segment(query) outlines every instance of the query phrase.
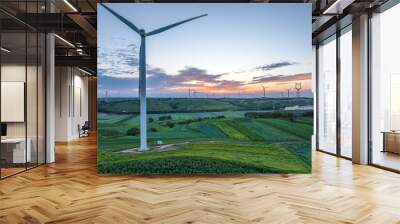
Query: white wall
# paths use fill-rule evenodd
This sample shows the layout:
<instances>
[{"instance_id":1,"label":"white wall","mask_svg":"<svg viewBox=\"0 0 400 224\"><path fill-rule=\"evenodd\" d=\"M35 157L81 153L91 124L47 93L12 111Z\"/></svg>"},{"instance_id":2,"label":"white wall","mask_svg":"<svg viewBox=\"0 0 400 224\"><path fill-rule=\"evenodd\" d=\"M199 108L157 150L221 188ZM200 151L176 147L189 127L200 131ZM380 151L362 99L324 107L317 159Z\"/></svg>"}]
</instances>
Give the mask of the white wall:
<instances>
[{"instance_id":1,"label":"white wall","mask_svg":"<svg viewBox=\"0 0 400 224\"><path fill-rule=\"evenodd\" d=\"M55 98L55 141L70 141L79 138L78 125L83 125L85 121L88 121L88 77L86 76L76 68L68 67L56 67Z\"/></svg>"},{"instance_id":2,"label":"white wall","mask_svg":"<svg viewBox=\"0 0 400 224\"><path fill-rule=\"evenodd\" d=\"M79 138L78 125L82 125L86 122L84 121L88 121L88 77L86 76L82 76L82 73L76 74L76 70L75 69L74 81L73 86L74 84L74 96L70 96L74 99L73 105L75 106L72 109L71 130L71 134L74 138Z\"/></svg>"},{"instance_id":3,"label":"white wall","mask_svg":"<svg viewBox=\"0 0 400 224\"><path fill-rule=\"evenodd\" d=\"M54 112L55 118L55 141L68 141L69 126L68 122L69 112L69 105L68 101L70 100L68 95L70 82L69 68L65 67L56 67L55 72L55 114Z\"/></svg>"},{"instance_id":4,"label":"white wall","mask_svg":"<svg viewBox=\"0 0 400 224\"><path fill-rule=\"evenodd\" d=\"M36 66L28 66L16 64L3 64L1 70L2 68L2 73L1 82L22 82L27 83L25 79L26 77L26 72L28 72L27 101L27 106L28 138L31 132L35 131L36 136L36 127L37 119L36 108L37 106L41 107L43 105L37 105L37 95L36 90L37 80L32 77L33 73L36 78ZM8 137L25 137L25 122L7 122L8 126ZM2 108L2 110L6 110L9 108Z\"/></svg>"},{"instance_id":5,"label":"white wall","mask_svg":"<svg viewBox=\"0 0 400 224\"><path fill-rule=\"evenodd\" d=\"M25 82L26 68L24 63L24 65L12 64L6 64L1 66L1 81L12 81ZM25 137L25 122L10 122L12 123L7 123L7 133L8 137ZM7 108L1 108L1 110L7 110Z\"/></svg>"}]
</instances>

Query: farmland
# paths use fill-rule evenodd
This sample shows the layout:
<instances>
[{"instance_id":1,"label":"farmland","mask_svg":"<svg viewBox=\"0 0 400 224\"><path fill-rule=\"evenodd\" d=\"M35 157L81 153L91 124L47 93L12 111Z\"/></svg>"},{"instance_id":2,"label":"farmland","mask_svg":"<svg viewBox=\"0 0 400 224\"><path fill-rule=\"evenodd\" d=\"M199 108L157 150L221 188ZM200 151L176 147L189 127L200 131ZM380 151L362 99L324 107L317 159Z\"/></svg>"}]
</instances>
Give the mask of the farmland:
<instances>
[{"instance_id":1,"label":"farmland","mask_svg":"<svg viewBox=\"0 0 400 224\"><path fill-rule=\"evenodd\" d=\"M126 149L131 149L139 146L139 123L138 102L130 99L99 100L98 127L98 169L100 173L153 174L207 174L238 173L309 173L311 168L310 141L312 133L312 115L303 111L297 111L291 112L297 117L293 120L287 112L275 109L296 105L312 105L312 99L303 98L295 99L177 99L152 99L148 101L149 106L148 123L148 142L152 149L160 145L172 144L171 150L153 150L143 153L126 153ZM285 116L279 117L275 111L281 111ZM274 106L274 116L269 116ZM248 116L255 112L260 114Z\"/></svg>"}]
</instances>

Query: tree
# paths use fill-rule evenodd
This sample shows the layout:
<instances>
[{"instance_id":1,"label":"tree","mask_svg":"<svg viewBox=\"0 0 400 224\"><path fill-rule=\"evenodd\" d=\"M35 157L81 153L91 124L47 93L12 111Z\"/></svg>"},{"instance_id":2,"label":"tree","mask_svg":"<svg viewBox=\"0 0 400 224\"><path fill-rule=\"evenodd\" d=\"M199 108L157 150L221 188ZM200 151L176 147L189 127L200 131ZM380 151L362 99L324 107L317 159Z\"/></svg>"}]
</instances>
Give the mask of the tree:
<instances>
[{"instance_id":1,"label":"tree","mask_svg":"<svg viewBox=\"0 0 400 224\"><path fill-rule=\"evenodd\" d=\"M169 121L165 124L170 128L172 128L176 125L175 124Z\"/></svg>"},{"instance_id":2,"label":"tree","mask_svg":"<svg viewBox=\"0 0 400 224\"><path fill-rule=\"evenodd\" d=\"M140 131L138 128L134 127L132 128L131 128L128 130L127 130L126 134L130 136L135 136L139 135Z\"/></svg>"}]
</instances>

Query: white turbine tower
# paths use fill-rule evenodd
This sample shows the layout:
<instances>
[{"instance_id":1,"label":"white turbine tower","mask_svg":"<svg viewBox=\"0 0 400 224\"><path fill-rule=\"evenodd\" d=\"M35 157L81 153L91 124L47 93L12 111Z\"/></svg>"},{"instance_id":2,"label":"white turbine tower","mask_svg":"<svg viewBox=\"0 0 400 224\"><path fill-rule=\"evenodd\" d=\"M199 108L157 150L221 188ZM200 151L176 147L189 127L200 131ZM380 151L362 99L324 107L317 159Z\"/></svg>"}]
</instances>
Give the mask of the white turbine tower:
<instances>
[{"instance_id":1,"label":"white turbine tower","mask_svg":"<svg viewBox=\"0 0 400 224\"><path fill-rule=\"evenodd\" d=\"M207 14L205 14L185 20L169 25L159 28L149 32L147 32L143 29L139 29L132 23L108 7L102 3L99 4L116 17L130 28L140 35L141 39L141 42L139 54L139 86L140 108L140 146L139 151L144 151L148 150L147 143L147 126L146 121L147 123L146 94L146 48L145 50L146 42L146 37L161 33L182 24L202 17L207 16Z\"/></svg>"}]
</instances>

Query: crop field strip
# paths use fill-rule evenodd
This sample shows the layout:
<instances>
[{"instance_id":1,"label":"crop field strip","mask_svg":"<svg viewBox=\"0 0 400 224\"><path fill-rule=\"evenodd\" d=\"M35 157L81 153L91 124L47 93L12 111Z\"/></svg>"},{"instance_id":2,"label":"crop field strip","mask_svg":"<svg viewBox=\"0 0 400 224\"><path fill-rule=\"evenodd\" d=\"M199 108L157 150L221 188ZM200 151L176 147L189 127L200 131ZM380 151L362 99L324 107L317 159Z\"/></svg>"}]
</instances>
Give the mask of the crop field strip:
<instances>
[{"instance_id":1,"label":"crop field strip","mask_svg":"<svg viewBox=\"0 0 400 224\"><path fill-rule=\"evenodd\" d=\"M157 102L153 98L153 102L165 110L187 111L191 112L174 112L148 113L148 141L150 145L154 145L161 140L162 144L172 144L173 150L149 152L138 154L123 153L120 151L139 146L139 119L137 114L105 113L99 113L99 134L98 149L99 171L103 173L184 174L231 173L306 173L311 170L310 139L312 132L312 117L299 120L289 120L288 115L293 112L283 112L284 118L275 118L275 111L272 118L257 118L257 116L264 116L263 112L254 112L237 109L253 109L257 103L265 103L265 100L252 100L212 99L208 100L207 111L201 111L195 112L193 105L198 105L197 110L206 110L202 104L205 99L181 99L176 102L164 99ZM120 109L135 101L116 102L107 103ZM189 107L181 102L195 102ZM228 111L218 111L222 108ZM246 113L250 113L249 118Z\"/></svg>"},{"instance_id":2,"label":"crop field strip","mask_svg":"<svg viewBox=\"0 0 400 224\"><path fill-rule=\"evenodd\" d=\"M149 127L156 127L161 131L154 133L149 132L149 138L152 139L152 135L159 138L171 136L183 136L183 138L192 137L201 137L201 136L213 138L226 138L226 137L238 140L267 141L275 142L278 141L287 141L303 139L307 138L312 132L312 126L298 122L294 123L279 119L259 119L255 120L245 119L223 119L215 121L203 121L190 123L187 127L184 125L178 125L172 129L156 124L150 124ZM136 125L131 122L127 123L132 119L123 118L123 119L116 121L115 125L108 123L106 125L100 124L98 129L107 128L107 131L114 130L122 136L124 136L127 128ZM117 137L119 136L111 135L113 137ZM186 132L192 132L189 134Z\"/></svg>"}]
</instances>

